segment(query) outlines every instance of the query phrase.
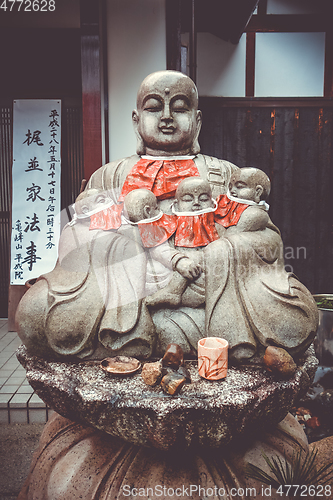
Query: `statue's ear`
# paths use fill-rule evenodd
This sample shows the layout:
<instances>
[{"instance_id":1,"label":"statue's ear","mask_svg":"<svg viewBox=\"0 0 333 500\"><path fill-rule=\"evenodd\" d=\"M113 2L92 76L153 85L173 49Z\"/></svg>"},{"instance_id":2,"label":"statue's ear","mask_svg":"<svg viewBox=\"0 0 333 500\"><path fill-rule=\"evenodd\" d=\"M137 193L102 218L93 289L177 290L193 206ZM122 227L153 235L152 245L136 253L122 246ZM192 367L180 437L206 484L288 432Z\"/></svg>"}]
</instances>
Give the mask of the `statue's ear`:
<instances>
[{"instance_id":1,"label":"statue's ear","mask_svg":"<svg viewBox=\"0 0 333 500\"><path fill-rule=\"evenodd\" d=\"M192 144L191 153L194 154L198 154L200 151L200 146L198 140L199 134L201 129L202 121L202 114L200 110L197 110L196 121L196 129L194 139Z\"/></svg>"},{"instance_id":2,"label":"statue's ear","mask_svg":"<svg viewBox=\"0 0 333 500\"><path fill-rule=\"evenodd\" d=\"M149 205L145 205L143 208L143 211L144 219L149 219L151 216L151 207Z\"/></svg>"},{"instance_id":3,"label":"statue's ear","mask_svg":"<svg viewBox=\"0 0 333 500\"><path fill-rule=\"evenodd\" d=\"M137 140L137 146L136 151L138 155L141 155L145 154L145 148L143 140L140 134L138 129L139 123L139 115L137 110L132 111L132 119L135 133Z\"/></svg>"},{"instance_id":4,"label":"statue's ear","mask_svg":"<svg viewBox=\"0 0 333 500\"><path fill-rule=\"evenodd\" d=\"M261 196L264 190L262 186L261 185L257 185L255 191L255 198L256 198L255 200L258 204L261 198Z\"/></svg>"}]
</instances>

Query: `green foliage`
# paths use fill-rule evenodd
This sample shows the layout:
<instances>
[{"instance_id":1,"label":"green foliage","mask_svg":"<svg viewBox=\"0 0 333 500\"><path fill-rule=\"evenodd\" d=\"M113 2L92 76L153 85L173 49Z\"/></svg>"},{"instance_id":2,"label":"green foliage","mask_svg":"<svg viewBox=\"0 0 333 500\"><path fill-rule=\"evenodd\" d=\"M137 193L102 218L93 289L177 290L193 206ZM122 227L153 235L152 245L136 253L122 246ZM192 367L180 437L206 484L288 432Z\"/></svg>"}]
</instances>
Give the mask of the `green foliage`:
<instances>
[{"instance_id":1,"label":"green foliage","mask_svg":"<svg viewBox=\"0 0 333 500\"><path fill-rule=\"evenodd\" d=\"M317 307L323 309L332 309L333 311L333 298L317 298L316 301Z\"/></svg>"},{"instance_id":2,"label":"green foliage","mask_svg":"<svg viewBox=\"0 0 333 500\"><path fill-rule=\"evenodd\" d=\"M290 464L286 459L282 460L279 456L273 456L269 459L265 453L262 454L272 474L271 475L253 464L248 463L246 469L246 477L255 479L276 489L282 485L308 485L327 484L333 476L333 462L330 462L318 469L316 465L318 450L313 448L311 452L305 452L300 449L296 454L294 453Z\"/></svg>"}]
</instances>

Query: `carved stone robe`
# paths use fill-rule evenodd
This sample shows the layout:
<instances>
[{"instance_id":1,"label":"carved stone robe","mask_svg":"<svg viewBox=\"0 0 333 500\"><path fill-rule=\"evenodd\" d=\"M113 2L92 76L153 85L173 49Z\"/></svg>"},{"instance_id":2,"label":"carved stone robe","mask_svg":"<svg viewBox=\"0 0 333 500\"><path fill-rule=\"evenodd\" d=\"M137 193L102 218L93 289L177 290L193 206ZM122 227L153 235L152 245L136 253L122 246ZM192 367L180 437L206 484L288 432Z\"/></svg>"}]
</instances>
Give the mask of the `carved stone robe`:
<instances>
[{"instance_id":1,"label":"carved stone robe","mask_svg":"<svg viewBox=\"0 0 333 500\"><path fill-rule=\"evenodd\" d=\"M282 240L276 227L270 221L264 230L227 235L228 231L217 223L220 239L205 247L205 288L206 304L195 307L163 308L150 312L144 302L144 287L147 257L141 244L115 231L89 231L89 227L67 226L63 231L58 263L53 271L41 277L22 299L17 312L17 331L27 347L39 354L101 358L106 355L124 354L145 357L163 354L168 343L177 342L187 355L195 353L198 340L205 336L221 336L229 341L231 352L239 345L247 345L256 350L258 344L264 346L272 344L284 347L292 353L303 352L311 342L317 329L318 313L310 292L293 277L284 270ZM91 177L88 187L106 190L116 203L129 173L141 158L135 155L101 167ZM238 167L228 162L198 154L194 159L199 175L211 183L213 198L226 193L231 173ZM170 214L172 198L160 200L161 210Z\"/></svg>"}]
</instances>

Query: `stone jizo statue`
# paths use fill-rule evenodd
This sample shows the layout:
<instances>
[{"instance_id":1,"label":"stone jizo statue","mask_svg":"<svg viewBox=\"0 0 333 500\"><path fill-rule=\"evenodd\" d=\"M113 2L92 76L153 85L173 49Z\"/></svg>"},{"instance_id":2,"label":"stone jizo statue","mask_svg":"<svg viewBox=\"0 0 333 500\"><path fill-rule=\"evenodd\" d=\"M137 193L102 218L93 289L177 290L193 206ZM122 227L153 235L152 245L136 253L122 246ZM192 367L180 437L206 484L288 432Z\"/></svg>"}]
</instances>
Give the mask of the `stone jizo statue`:
<instances>
[{"instance_id":1,"label":"stone jizo statue","mask_svg":"<svg viewBox=\"0 0 333 500\"><path fill-rule=\"evenodd\" d=\"M186 75L173 71L161 71L149 75L143 82L138 92L137 107L132 116L138 143L137 154L102 166L90 178L85 193L77 202L79 212L75 221L64 228L61 237L58 261L53 271L40 277L24 296L19 305L16 318L17 330L22 340L31 352L43 357L95 359L121 354L142 358L161 357L171 341L181 346L186 356L195 355L198 339L207 336L223 337L230 343L229 358L237 363L246 362L269 345L283 347L294 356L303 353L313 340L317 327L317 308L309 291L291 274L284 269L282 240L279 231L270 220L266 209L265 200L269 192L269 181L263 173L252 168L241 169L229 162L200 154L198 139L201 123L197 91L193 82ZM184 206L192 213L191 203L203 185L209 210L208 242L187 248L177 244L177 232L173 231L175 218L181 218ZM190 260L188 250L200 257L196 273L186 280L181 299L173 302L157 299L177 272L184 282L181 265ZM154 284L154 275L151 275L151 288L147 287L147 271L151 263L151 253L160 244L169 245L171 265L164 266L165 276ZM149 203L134 207L134 211L145 209L134 225L126 216L126 201L137 188L147 190L153 194L151 211L146 209ZM145 219L165 235L156 244L143 245L141 226L145 226ZM92 205L82 206L86 195L95 197ZM188 242L186 227L178 234ZM189 177L190 187L186 193L182 191ZM153 219L162 212L163 224ZM199 202L194 211L202 210Z\"/></svg>"}]
</instances>

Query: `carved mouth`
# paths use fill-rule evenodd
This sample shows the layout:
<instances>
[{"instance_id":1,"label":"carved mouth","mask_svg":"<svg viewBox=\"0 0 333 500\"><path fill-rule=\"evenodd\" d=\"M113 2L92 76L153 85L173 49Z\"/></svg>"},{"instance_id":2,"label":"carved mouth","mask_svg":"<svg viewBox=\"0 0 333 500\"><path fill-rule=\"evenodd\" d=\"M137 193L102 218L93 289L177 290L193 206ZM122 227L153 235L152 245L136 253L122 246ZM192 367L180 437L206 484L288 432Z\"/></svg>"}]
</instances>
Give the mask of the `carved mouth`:
<instances>
[{"instance_id":1,"label":"carved mouth","mask_svg":"<svg viewBox=\"0 0 333 500\"><path fill-rule=\"evenodd\" d=\"M164 134L172 134L175 130L175 128L173 127L160 127L160 131Z\"/></svg>"}]
</instances>

